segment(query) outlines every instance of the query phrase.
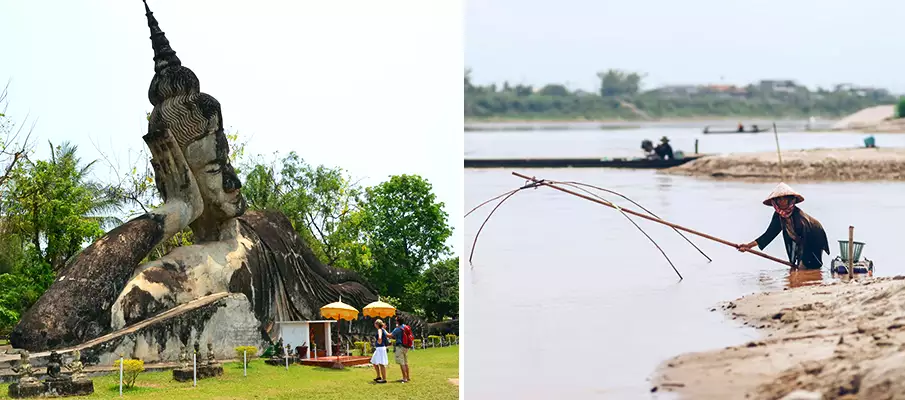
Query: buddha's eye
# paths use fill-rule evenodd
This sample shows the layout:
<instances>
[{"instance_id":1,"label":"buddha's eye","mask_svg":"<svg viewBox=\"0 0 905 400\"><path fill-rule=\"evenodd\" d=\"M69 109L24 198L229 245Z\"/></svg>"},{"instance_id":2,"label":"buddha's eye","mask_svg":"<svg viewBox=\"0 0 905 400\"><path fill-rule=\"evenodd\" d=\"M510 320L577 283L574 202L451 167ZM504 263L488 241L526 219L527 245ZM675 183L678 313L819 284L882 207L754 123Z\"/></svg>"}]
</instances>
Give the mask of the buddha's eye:
<instances>
[{"instance_id":1,"label":"buddha's eye","mask_svg":"<svg viewBox=\"0 0 905 400\"><path fill-rule=\"evenodd\" d=\"M210 174L217 174L221 172L222 172L222 167L217 167L213 168L209 168L206 172Z\"/></svg>"}]
</instances>

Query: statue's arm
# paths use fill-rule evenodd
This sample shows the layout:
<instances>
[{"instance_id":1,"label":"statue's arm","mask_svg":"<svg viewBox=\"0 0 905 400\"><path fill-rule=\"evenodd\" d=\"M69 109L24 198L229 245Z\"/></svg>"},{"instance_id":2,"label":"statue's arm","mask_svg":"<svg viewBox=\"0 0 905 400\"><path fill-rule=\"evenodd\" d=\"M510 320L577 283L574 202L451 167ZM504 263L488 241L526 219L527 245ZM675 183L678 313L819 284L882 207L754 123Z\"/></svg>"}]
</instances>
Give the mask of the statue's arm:
<instances>
[{"instance_id":1,"label":"statue's arm","mask_svg":"<svg viewBox=\"0 0 905 400\"><path fill-rule=\"evenodd\" d=\"M10 334L10 341L15 347L37 350L74 345L106 333L110 329L111 307L143 259L160 243L186 227L202 213L203 203L193 175L177 143L170 133L157 130L143 136L153 157L152 163L158 188L164 201L163 205L112 230L80 252L58 275L56 280L31 308L24 313L19 323Z\"/></svg>"},{"instance_id":2,"label":"statue's arm","mask_svg":"<svg viewBox=\"0 0 905 400\"><path fill-rule=\"evenodd\" d=\"M165 240L187 227L192 222L201 215L203 208L203 202L197 184L180 147L173 136L165 128L150 132L143 137L151 152L156 184L164 204L156 208L149 213L160 217Z\"/></svg>"}]
</instances>

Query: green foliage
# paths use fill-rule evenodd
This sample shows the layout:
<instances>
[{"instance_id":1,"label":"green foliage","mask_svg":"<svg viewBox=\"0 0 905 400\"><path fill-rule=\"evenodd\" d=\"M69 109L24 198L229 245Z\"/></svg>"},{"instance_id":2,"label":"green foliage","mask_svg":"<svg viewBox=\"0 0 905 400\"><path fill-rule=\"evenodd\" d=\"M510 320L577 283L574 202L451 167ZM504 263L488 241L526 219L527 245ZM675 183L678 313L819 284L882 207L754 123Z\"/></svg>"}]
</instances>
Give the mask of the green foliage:
<instances>
[{"instance_id":1,"label":"green foliage","mask_svg":"<svg viewBox=\"0 0 905 400\"><path fill-rule=\"evenodd\" d=\"M421 296L426 291L425 284L433 284L437 279L420 280L423 268L449 252L445 242L451 234L442 203L437 202L430 183L418 176L410 175L392 176L390 180L374 187L362 189L343 169L309 165L294 152L278 161L265 162L259 159L248 167L242 190L251 210L278 210L285 214L295 229L321 260L328 264L357 271L376 287L385 300L404 309L423 314L425 300L434 298ZM457 292L454 300L458 309ZM449 298L444 291L443 299Z\"/></svg>"},{"instance_id":2,"label":"green foliage","mask_svg":"<svg viewBox=\"0 0 905 400\"><path fill-rule=\"evenodd\" d=\"M611 69L605 72L599 72L597 75L601 82L600 90L599 92L601 97L630 96L636 95L640 89L642 76L634 72L627 72L619 70Z\"/></svg>"},{"instance_id":3,"label":"green foliage","mask_svg":"<svg viewBox=\"0 0 905 400\"><path fill-rule=\"evenodd\" d=\"M905 118L905 97L900 97L896 106L896 118Z\"/></svg>"},{"instance_id":4,"label":"green foliage","mask_svg":"<svg viewBox=\"0 0 905 400\"><path fill-rule=\"evenodd\" d=\"M275 353L275 345L269 345L264 351L261 356L263 358L268 358L274 355Z\"/></svg>"},{"instance_id":5,"label":"green foliage","mask_svg":"<svg viewBox=\"0 0 905 400\"><path fill-rule=\"evenodd\" d=\"M78 147L65 143L60 146L51 146L52 154L51 159L22 163L11 174L8 191L2 199L2 208L8 232L27 240L44 261L58 270L88 242L96 239L104 234L104 229L123 222L109 214L120 209L121 202L102 185L88 180L88 174L94 162L83 164L76 154Z\"/></svg>"},{"instance_id":6,"label":"green foliage","mask_svg":"<svg viewBox=\"0 0 905 400\"><path fill-rule=\"evenodd\" d=\"M319 259L330 265L347 268L360 268L370 262L370 251L357 239L362 216L358 212L361 190L343 169L309 165L293 151L279 162L280 167L277 171L276 162L251 165L242 190L251 210L279 210L287 216L300 236L307 242Z\"/></svg>"},{"instance_id":7,"label":"green foliage","mask_svg":"<svg viewBox=\"0 0 905 400\"><path fill-rule=\"evenodd\" d=\"M414 304L416 309L430 321L440 321L447 317L454 318L458 316L459 300L458 284L459 258L454 257L442 260L433 264L420 274L418 279L405 286L405 294L409 304Z\"/></svg>"},{"instance_id":8,"label":"green foliage","mask_svg":"<svg viewBox=\"0 0 905 400\"><path fill-rule=\"evenodd\" d=\"M378 290L380 294L398 297L402 302L399 306L404 309L409 309L416 304L406 303L405 285L417 280L424 267L449 251L445 241L453 234L447 222L448 215L443 209L443 203L437 202L430 183L417 175L398 175L374 187L366 189L366 202L363 207L365 216L363 222L367 242L372 254L373 264L359 270Z\"/></svg>"},{"instance_id":9,"label":"green foliage","mask_svg":"<svg viewBox=\"0 0 905 400\"><path fill-rule=\"evenodd\" d=\"M437 335L429 335L427 338L431 345L435 347L439 346L441 342L441 337Z\"/></svg>"},{"instance_id":10,"label":"green foliage","mask_svg":"<svg viewBox=\"0 0 905 400\"><path fill-rule=\"evenodd\" d=\"M51 146L51 155L49 160L23 160L11 170L4 189L0 193L0 276L0 332L9 331L17 322L22 313L36 301L53 281L55 272L60 270L68 260L80 251L85 244L101 236L105 229L122 221L110 215L120 209L121 201L109 187L87 179L94 162L83 163L78 156L76 147L65 143L59 146Z\"/></svg>"},{"instance_id":11,"label":"green foliage","mask_svg":"<svg viewBox=\"0 0 905 400\"><path fill-rule=\"evenodd\" d=\"M359 354L364 355L371 354L372 352L372 348L370 342L364 341L357 341L355 342L354 343L355 349L359 350Z\"/></svg>"},{"instance_id":12,"label":"green foliage","mask_svg":"<svg viewBox=\"0 0 905 400\"><path fill-rule=\"evenodd\" d=\"M420 339L414 339L413 342L413 347L417 349L420 349L422 345L422 340Z\"/></svg>"},{"instance_id":13,"label":"green foliage","mask_svg":"<svg viewBox=\"0 0 905 400\"><path fill-rule=\"evenodd\" d=\"M0 334L8 333L18 321L23 312L33 305L54 280L53 268L32 250L28 250L11 272L0 274Z\"/></svg>"},{"instance_id":14,"label":"green foliage","mask_svg":"<svg viewBox=\"0 0 905 400\"><path fill-rule=\"evenodd\" d=\"M457 339L457 336L454 334L446 334L445 337L448 343L452 344L453 342L454 344Z\"/></svg>"},{"instance_id":15,"label":"green foliage","mask_svg":"<svg viewBox=\"0 0 905 400\"><path fill-rule=\"evenodd\" d=\"M144 361L136 359L126 359L123 363L123 381L125 386L129 388L133 387L138 377L144 370ZM120 360L116 360L113 365L117 370L120 368Z\"/></svg>"},{"instance_id":16,"label":"green foliage","mask_svg":"<svg viewBox=\"0 0 905 400\"><path fill-rule=\"evenodd\" d=\"M644 74L611 69L597 74L601 82L596 94L579 90L571 91L559 84L549 84L536 91L532 86L503 84L501 88L494 84L483 86L473 84L471 70L466 70L465 103L465 117L479 119L555 119L569 120L582 119L641 119L646 115L655 118L732 117L799 117L821 116L830 118L843 116L871 106L896 103L896 98L881 90L865 91L840 86L831 91L822 89L811 91L805 87L796 87L791 90L774 90L769 86L751 85L730 92L718 87L701 85L692 93L677 93L666 90L642 91Z\"/></svg>"},{"instance_id":17,"label":"green foliage","mask_svg":"<svg viewBox=\"0 0 905 400\"><path fill-rule=\"evenodd\" d=\"M455 347L445 347L424 351L412 352L408 355L411 365L416 366L414 384L390 384L374 388L374 368L346 368L342 370L323 369L290 364L289 369L268 366L262 358L251 362L247 379L243 377L243 366L241 362L223 362L224 373L220 378L201 380L196 388L189 382L179 382L172 379L172 370L146 371L140 375L141 383L129 390L125 398L129 400L202 399L313 399L375 400L375 388L380 390L377 399L408 399L459 400L459 388L448 381L459 374L459 349ZM95 393L90 396L76 399L122 399L118 395L119 370L103 374L93 374ZM387 368L388 378L392 381L402 377L398 368ZM0 383L0 397L6 399L8 384Z\"/></svg>"},{"instance_id":18,"label":"green foliage","mask_svg":"<svg viewBox=\"0 0 905 400\"><path fill-rule=\"evenodd\" d=\"M243 357L248 357L246 358L249 362L256 357L258 350L256 346L239 346L234 349L237 355L237 359L243 360Z\"/></svg>"}]
</instances>

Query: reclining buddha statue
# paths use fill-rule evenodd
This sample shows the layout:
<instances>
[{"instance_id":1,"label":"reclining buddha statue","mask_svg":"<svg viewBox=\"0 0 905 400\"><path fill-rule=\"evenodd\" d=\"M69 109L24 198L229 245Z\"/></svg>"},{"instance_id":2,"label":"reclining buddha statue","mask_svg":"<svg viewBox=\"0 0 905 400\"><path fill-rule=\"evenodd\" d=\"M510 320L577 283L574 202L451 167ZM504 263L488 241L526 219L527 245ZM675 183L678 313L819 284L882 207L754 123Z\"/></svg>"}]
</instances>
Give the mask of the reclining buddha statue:
<instances>
[{"instance_id":1,"label":"reclining buddha statue","mask_svg":"<svg viewBox=\"0 0 905 400\"><path fill-rule=\"evenodd\" d=\"M193 71L183 65L145 3L154 56L154 74L147 94L153 108L144 140L150 150L156 185L163 201L161 206L110 231L70 260L46 292L23 316L10 335L13 347L36 351L74 346L149 319L197 299L217 293L243 295L256 322L261 340L265 340L275 322L317 319L320 307L340 299L358 309L378 298L374 289L354 272L326 265L316 257L283 214L275 211L247 211L240 180L229 160L229 147L224 132L220 105L215 98L200 91L199 81ZM187 227L191 228L196 244L177 248L157 260L140 264L155 247ZM414 322L413 328L420 328L421 322L407 315L405 320ZM174 358L186 343L175 344Z\"/></svg>"}]
</instances>

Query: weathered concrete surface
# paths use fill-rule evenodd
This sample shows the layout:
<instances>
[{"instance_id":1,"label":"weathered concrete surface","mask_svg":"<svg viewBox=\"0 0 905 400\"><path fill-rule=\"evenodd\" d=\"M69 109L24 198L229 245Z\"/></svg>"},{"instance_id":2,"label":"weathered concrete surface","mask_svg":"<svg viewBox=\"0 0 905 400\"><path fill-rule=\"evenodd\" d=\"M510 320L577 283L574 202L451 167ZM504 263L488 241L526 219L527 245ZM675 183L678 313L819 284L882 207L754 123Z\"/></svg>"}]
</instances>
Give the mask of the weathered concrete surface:
<instances>
[{"instance_id":1,"label":"weathered concrete surface","mask_svg":"<svg viewBox=\"0 0 905 400\"><path fill-rule=\"evenodd\" d=\"M195 379L204 379L219 376L223 374L223 369L222 365L198 365L196 370L188 369L174 369L172 372L173 379L180 382L192 381Z\"/></svg>"},{"instance_id":2,"label":"weathered concrete surface","mask_svg":"<svg viewBox=\"0 0 905 400\"><path fill-rule=\"evenodd\" d=\"M905 180L905 149L897 148L854 148L852 149L823 149L788 151L782 152L783 170L786 182L890 180L895 181ZM775 181L781 179L780 168L776 152L765 152L761 153L738 153L703 157L683 165L659 172L666 174L744 180L764 180Z\"/></svg>"},{"instance_id":3,"label":"weathered concrete surface","mask_svg":"<svg viewBox=\"0 0 905 400\"><path fill-rule=\"evenodd\" d=\"M150 363L177 361L182 346L192 347L198 341L204 349L208 341L214 345L215 357L219 359L230 359L234 357L234 347L252 345L262 349L265 342L258 322L247 299L241 294L216 293L166 311L160 315L74 347L58 350L59 354L68 354L77 349L82 351L84 359L92 364L111 365L121 353L128 357L138 358ZM0 355L0 371L7 369L19 358L18 354ZM46 365L46 359L50 352L31 353L32 366L39 367Z\"/></svg>"},{"instance_id":4,"label":"weathered concrete surface","mask_svg":"<svg viewBox=\"0 0 905 400\"><path fill-rule=\"evenodd\" d=\"M459 320L450 320L448 321L434 322L428 324L428 335L441 335L452 334L459 335Z\"/></svg>"},{"instance_id":5,"label":"weathered concrete surface","mask_svg":"<svg viewBox=\"0 0 905 400\"><path fill-rule=\"evenodd\" d=\"M218 294L206 304L178 313L173 313L167 318L160 320L151 319L150 323L131 329L126 333L104 341L91 341L96 344L83 347L83 352L89 362L104 365L113 363L121 354L147 362L176 361L183 346L191 348L197 341L204 349L209 341L213 345L215 358L233 358L235 347L252 345L261 349L265 342L259 323L252 312L250 304L243 294Z\"/></svg>"}]
</instances>

